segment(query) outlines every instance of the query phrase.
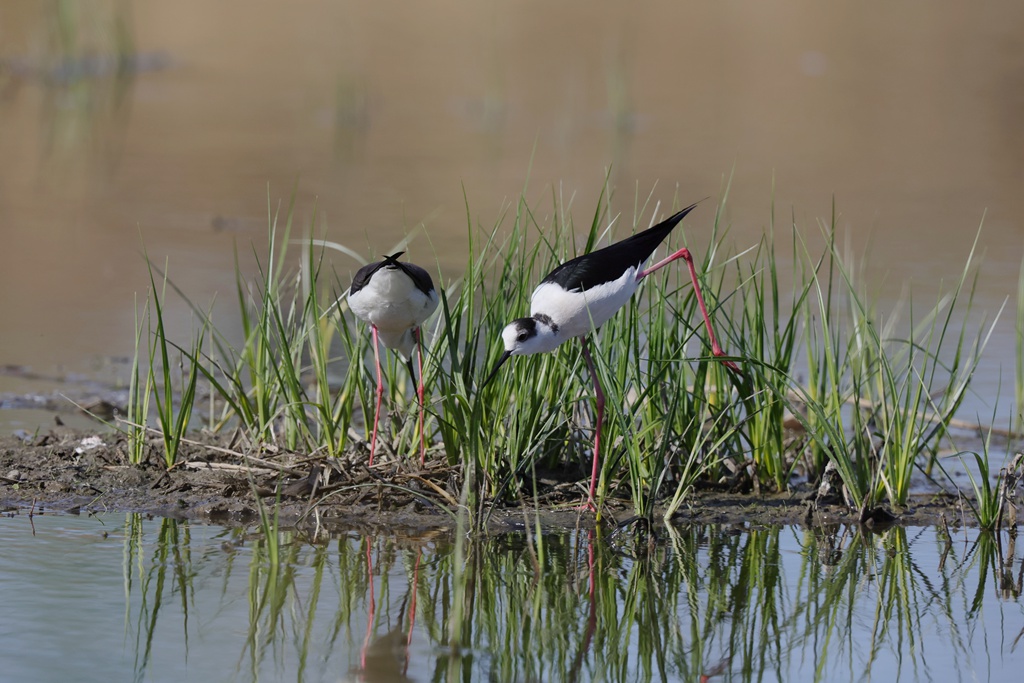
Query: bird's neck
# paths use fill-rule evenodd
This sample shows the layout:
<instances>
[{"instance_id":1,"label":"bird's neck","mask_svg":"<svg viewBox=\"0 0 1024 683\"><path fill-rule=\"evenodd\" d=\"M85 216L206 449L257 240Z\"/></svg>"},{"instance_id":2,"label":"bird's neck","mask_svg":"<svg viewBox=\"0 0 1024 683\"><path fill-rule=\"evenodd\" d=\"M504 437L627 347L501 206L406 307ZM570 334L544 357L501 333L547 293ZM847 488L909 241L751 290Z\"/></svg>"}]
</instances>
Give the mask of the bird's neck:
<instances>
[{"instance_id":1,"label":"bird's neck","mask_svg":"<svg viewBox=\"0 0 1024 683\"><path fill-rule=\"evenodd\" d=\"M551 317L543 313L536 313L531 316L537 323L537 333L534 345L533 353L541 353L553 351L557 347L566 340L559 327Z\"/></svg>"},{"instance_id":2,"label":"bird's neck","mask_svg":"<svg viewBox=\"0 0 1024 683\"><path fill-rule=\"evenodd\" d=\"M537 321L539 327L547 328L553 334L557 335L559 331L559 327L550 316L544 313L534 313L531 317Z\"/></svg>"}]
</instances>

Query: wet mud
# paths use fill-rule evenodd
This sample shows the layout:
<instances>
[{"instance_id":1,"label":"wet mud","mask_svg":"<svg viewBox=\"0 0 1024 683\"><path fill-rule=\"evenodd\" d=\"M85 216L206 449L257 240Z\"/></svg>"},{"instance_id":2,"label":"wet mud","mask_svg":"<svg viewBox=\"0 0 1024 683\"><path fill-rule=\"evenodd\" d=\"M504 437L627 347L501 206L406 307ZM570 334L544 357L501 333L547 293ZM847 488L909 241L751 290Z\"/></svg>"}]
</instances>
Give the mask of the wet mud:
<instances>
[{"instance_id":1,"label":"wet mud","mask_svg":"<svg viewBox=\"0 0 1024 683\"><path fill-rule=\"evenodd\" d=\"M150 444L148 460L139 465L127 464L127 438L116 433L90 433L59 427L45 434L0 437L0 504L5 511L89 513L95 511L129 511L222 524L251 524L258 521L260 508L277 509L281 525L317 525L328 528L454 528L463 485L462 469L436 465L421 468L415 460L366 468L364 453L337 458L261 449L226 438L210 437L183 445L178 464L169 470L159 459L162 452L158 437ZM962 497L943 493L914 496L906 508L878 510L867 516L842 504L821 504L812 488L799 486L783 494L740 493L709 487L694 490L671 520L676 524L759 525L795 524L816 525L863 523L867 526L973 525L972 516ZM473 512L487 530L496 532L520 529L537 523L546 528L587 527L598 523L625 527L639 523L629 501L607 496L598 521L594 514L575 509L585 497L585 480L575 481L574 473L547 473L539 478L538 498L511 504L486 504ZM664 511L656 509L654 519L660 520Z\"/></svg>"}]
</instances>

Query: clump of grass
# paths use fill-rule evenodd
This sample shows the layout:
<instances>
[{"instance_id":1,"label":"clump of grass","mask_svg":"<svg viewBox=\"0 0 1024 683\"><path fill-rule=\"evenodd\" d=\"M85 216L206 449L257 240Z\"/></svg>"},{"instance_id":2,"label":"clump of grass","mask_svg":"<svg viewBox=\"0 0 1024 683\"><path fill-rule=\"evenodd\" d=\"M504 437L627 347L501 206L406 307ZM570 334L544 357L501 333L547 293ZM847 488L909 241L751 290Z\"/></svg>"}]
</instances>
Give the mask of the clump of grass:
<instances>
[{"instance_id":1,"label":"clump of grass","mask_svg":"<svg viewBox=\"0 0 1024 683\"><path fill-rule=\"evenodd\" d=\"M138 305L136 302L135 311L135 328L136 326L134 353L130 372L127 407L124 430L128 440L128 460L130 464L139 465L145 460L148 438L146 425L149 417L151 399L154 389L152 382L154 376L152 371L143 371L140 366L142 358L141 346L143 334L146 329L141 323ZM142 311L141 319L149 318L148 300Z\"/></svg>"},{"instance_id":2,"label":"clump of grass","mask_svg":"<svg viewBox=\"0 0 1024 683\"><path fill-rule=\"evenodd\" d=\"M994 428L990 427L985 433L981 446L981 452L962 452L955 454L964 464L974 495L966 499L980 528L987 531L1000 531L1005 520L1009 519L1010 526L1014 526L1016 521L1015 495L1017 486L1024 476L1024 455L1018 453L1007 463L993 476L992 463L995 459L991 446ZM965 461L970 455L976 468L976 473ZM996 408L992 408L992 423L996 418Z\"/></svg>"},{"instance_id":3,"label":"clump of grass","mask_svg":"<svg viewBox=\"0 0 1024 683\"><path fill-rule=\"evenodd\" d=\"M978 472L977 478L970 467L966 467L966 471L970 480L974 495L973 500L968 499L968 503L971 507L979 527L986 530L994 530L1002 510L1002 493L1001 478L993 483L990 468L989 438L985 437L983 453L971 452Z\"/></svg>"},{"instance_id":4,"label":"clump of grass","mask_svg":"<svg viewBox=\"0 0 1024 683\"><path fill-rule=\"evenodd\" d=\"M798 473L812 482L831 460L836 466L855 506L906 504L913 468L928 468L965 396L992 328L967 332L977 278L973 248L954 287L920 317L910 300L909 327L902 333L898 316L881 317L864 289L852 259L839 253L832 221L820 225L826 246L814 255L794 221L791 229L792 271L780 274L773 209L765 240L738 255L725 249L719 224L724 198L697 266L711 314L725 348L740 360L741 373L729 372L709 354L695 297L684 268L663 270L590 340L607 402L597 496L628 499L637 514L650 518L659 504L671 515L701 481L749 489L787 490ZM555 195L546 217L522 197L486 227L476 227L467 201L467 263L461 277L449 282L439 275L440 312L424 325L427 434L434 460L462 468L452 486L469 492L464 504L474 511L487 501L520 500L534 495L537 471L559 469L589 473L594 423L592 380L576 343L563 344L555 353L517 359L503 367L501 380L480 388L480 380L501 354L500 331L511 320L528 313L531 290L556 264L642 229L666 212L649 196L635 198L631 219L615 211L608 188L581 231ZM300 260L289 257L295 199L284 216L268 207L268 257L257 259L257 278L250 283L237 268L236 287L243 339L233 346L199 308L200 332L192 343L180 348L167 339L160 291L152 275L151 375L132 389L132 415L146 415L151 393L169 454L188 424L198 376L205 378L222 410L209 428L241 427L251 443L358 458L349 435L372 417L375 378L369 367L370 337L346 309L347 276L327 268L324 240L307 239ZM415 390L393 354L387 354L389 420L382 421L381 441L400 459L418 452ZM171 347L185 359L179 412L172 411ZM667 250L687 242L686 224L671 236ZM805 430L801 438L786 425L791 413Z\"/></svg>"},{"instance_id":5,"label":"clump of grass","mask_svg":"<svg viewBox=\"0 0 1024 683\"><path fill-rule=\"evenodd\" d=\"M223 406L219 414L211 414L207 427L216 432L228 427L241 427L249 442L340 455L348 444L348 433L354 417L354 396L364 390L354 364L347 361L367 346L354 331L354 323L338 313L336 287L322 275L323 251L313 250L311 241L298 270L291 270L288 259L294 207L292 203L284 216L269 207L268 257L255 256L258 277L250 284L237 266L235 287L242 331L241 343L233 344L217 330L209 313L202 311L171 283L203 321L203 329L211 329L212 350L204 351L202 337L186 349L180 349L192 366L209 382L213 400ZM157 337L163 328L162 308L156 307ZM339 338L347 356L339 355L337 348ZM339 375L341 391L336 390Z\"/></svg>"},{"instance_id":6,"label":"clump of grass","mask_svg":"<svg viewBox=\"0 0 1024 683\"><path fill-rule=\"evenodd\" d=\"M716 470L726 452L734 456L742 450L740 432L726 407L737 394L736 378L711 356L709 347L699 331L701 314L684 266L654 276L655 281L646 284L623 313L613 318L595 340L598 369L608 368L601 380L610 405L627 407L607 412L609 442L615 449L606 456L605 476L618 470L637 514L649 515L660 498L662 485L675 489L673 498L679 501L698 479ZM735 348L733 326L725 321L718 303L723 266L718 263L717 218L710 237L712 248L705 250L696 267L702 276L709 310L727 348ZM659 210L649 196L639 207L632 230L641 230L654 220ZM681 246L670 237L667 249L674 250ZM652 219L644 221L639 217L649 213ZM685 244L685 233L680 231L679 240Z\"/></svg>"},{"instance_id":7,"label":"clump of grass","mask_svg":"<svg viewBox=\"0 0 1024 683\"><path fill-rule=\"evenodd\" d=\"M742 285L745 291L744 304L737 319L741 355L745 358L746 380L737 397L743 412L744 433L758 478L776 490L785 490L797 465L807 465L811 479L817 474L822 458L810 463L791 454L785 422L787 412L792 408L789 397L797 367L801 327L798 312L808 309L808 299L815 283L814 278L807 278L798 286L794 285L790 300L783 306L775 241L775 209L772 205L768 231L753 253L750 263L743 266L748 274ZM798 233L794 224L792 231L793 252L797 253ZM795 271L789 278L795 283L799 281Z\"/></svg>"},{"instance_id":8,"label":"clump of grass","mask_svg":"<svg viewBox=\"0 0 1024 683\"><path fill-rule=\"evenodd\" d=\"M153 307L153 316L147 316L151 327L151 342L149 348L149 366L147 387L152 388L156 415L164 447L164 461L168 470L177 464L179 447L189 428L195 403L197 382L203 367L195 361L204 341L206 326L205 322L190 353L178 348L167 336L161 300L166 288L166 277L164 283L164 289L158 294L152 267L149 267ZM148 391L138 404L139 394L133 395L128 414L144 417L148 408ZM181 369L180 390L176 391L173 370L176 366ZM170 361L173 349L178 351L181 361L173 366ZM138 450L138 444L133 444L133 453ZM137 366L137 357L133 364Z\"/></svg>"},{"instance_id":9,"label":"clump of grass","mask_svg":"<svg viewBox=\"0 0 1024 683\"><path fill-rule=\"evenodd\" d=\"M957 410L961 406L995 324L979 326L976 336L969 338L966 320L970 317L977 278L973 246L953 290L942 293L920 322L915 316L911 298L908 336L901 338L896 333L898 317L881 318L853 275L855 268L838 254L830 229L826 276L815 274L816 308L804 310L810 382L797 390L803 402L807 431L816 453L815 464L826 459L834 461L857 507L870 506L883 499L899 507L907 502L914 467L929 468ZM844 303L842 312L836 309L837 300Z\"/></svg>"}]
</instances>

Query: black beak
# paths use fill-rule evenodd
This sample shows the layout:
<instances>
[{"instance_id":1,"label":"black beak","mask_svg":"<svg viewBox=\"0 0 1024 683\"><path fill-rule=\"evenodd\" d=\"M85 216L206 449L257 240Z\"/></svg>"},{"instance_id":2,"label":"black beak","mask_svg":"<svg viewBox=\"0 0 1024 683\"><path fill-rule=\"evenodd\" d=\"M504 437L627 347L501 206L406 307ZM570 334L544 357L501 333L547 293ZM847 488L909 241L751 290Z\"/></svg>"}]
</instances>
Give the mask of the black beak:
<instances>
[{"instance_id":1,"label":"black beak","mask_svg":"<svg viewBox=\"0 0 1024 683\"><path fill-rule=\"evenodd\" d=\"M412 358L408 358L410 359L406 359L406 365L414 387L416 387L417 379L412 360Z\"/></svg>"},{"instance_id":2,"label":"black beak","mask_svg":"<svg viewBox=\"0 0 1024 683\"><path fill-rule=\"evenodd\" d=\"M480 386L479 390L482 391L494 378L503 364L512 356L512 351L505 350L499 360L487 378Z\"/></svg>"}]
</instances>

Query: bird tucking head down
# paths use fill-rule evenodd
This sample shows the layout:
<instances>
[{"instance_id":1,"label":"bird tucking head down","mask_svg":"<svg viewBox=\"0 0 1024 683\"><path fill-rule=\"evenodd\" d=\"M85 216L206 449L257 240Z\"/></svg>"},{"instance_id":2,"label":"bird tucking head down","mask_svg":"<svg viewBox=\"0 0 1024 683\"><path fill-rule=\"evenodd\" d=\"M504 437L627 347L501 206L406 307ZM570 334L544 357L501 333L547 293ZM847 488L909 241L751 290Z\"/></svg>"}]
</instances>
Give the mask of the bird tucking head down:
<instances>
[{"instance_id":1,"label":"bird tucking head down","mask_svg":"<svg viewBox=\"0 0 1024 683\"><path fill-rule=\"evenodd\" d=\"M387 256L381 261L363 266L356 274L350 289L348 300L350 308L357 317L376 328L385 347L397 351L404 359L408 360L415 346L414 331L431 315L438 305L438 295L426 270L413 264L397 261L402 252Z\"/></svg>"}]
</instances>

